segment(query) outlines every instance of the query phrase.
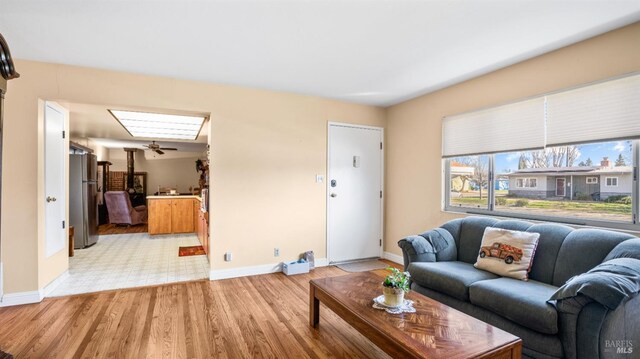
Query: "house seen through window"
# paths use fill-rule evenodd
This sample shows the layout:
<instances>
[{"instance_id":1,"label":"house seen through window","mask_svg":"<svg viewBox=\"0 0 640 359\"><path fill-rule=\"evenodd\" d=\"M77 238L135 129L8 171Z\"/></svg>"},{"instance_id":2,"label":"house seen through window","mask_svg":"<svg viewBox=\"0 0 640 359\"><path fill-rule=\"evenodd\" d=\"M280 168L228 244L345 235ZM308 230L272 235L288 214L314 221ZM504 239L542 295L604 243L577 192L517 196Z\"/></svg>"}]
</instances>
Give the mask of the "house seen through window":
<instances>
[{"instance_id":1,"label":"house seen through window","mask_svg":"<svg viewBox=\"0 0 640 359\"><path fill-rule=\"evenodd\" d=\"M467 156L454 158L449 161L450 185L451 190L449 203L451 206L488 209L489 197L488 185L489 183L489 156L485 155L479 156Z\"/></svg>"},{"instance_id":2,"label":"house seen through window","mask_svg":"<svg viewBox=\"0 0 640 359\"><path fill-rule=\"evenodd\" d=\"M512 152L489 155L460 157L448 160L450 179L450 197L448 203L450 207L470 207L535 216L573 218L581 218L610 221L631 222L632 218L633 172L633 148L636 141L627 140L545 148L541 150ZM494 175L493 181L487 180L491 171Z\"/></svg>"}]
</instances>

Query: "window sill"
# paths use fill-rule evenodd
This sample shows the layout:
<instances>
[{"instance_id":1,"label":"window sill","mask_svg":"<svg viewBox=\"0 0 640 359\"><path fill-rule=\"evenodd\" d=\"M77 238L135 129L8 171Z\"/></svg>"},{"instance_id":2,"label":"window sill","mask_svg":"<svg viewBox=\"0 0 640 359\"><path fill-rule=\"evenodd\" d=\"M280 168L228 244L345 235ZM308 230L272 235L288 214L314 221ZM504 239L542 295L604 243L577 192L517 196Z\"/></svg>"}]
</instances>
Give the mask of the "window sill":
<instances>
[{"instance_id":1,"label":"window sill","mask_svg":"<svg viewBox=\"0 0 640 359\"><path fill-rule=\"evenodd\" d=\"M607 230L613 230L626 233L640 237L640 224L616 222L587 220L578 218L548 217L525 215L514 213L490 211L481 209L463 208L459 209L449 207L441 209L441 213L452 215L473 216L480 216L511 220L515 219L518 220L529 221L535 223L552 223L565 225L576 229L583 228L591 228Z\"/></svg>"}]
</instances>

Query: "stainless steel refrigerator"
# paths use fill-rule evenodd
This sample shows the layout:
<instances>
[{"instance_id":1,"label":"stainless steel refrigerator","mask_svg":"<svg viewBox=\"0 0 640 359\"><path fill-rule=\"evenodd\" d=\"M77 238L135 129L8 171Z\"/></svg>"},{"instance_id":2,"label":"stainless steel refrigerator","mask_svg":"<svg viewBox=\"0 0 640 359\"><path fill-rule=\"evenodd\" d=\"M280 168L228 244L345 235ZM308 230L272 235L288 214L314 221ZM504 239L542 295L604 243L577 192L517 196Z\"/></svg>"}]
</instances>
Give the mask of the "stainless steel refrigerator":
<instances>
[{"instance_id":1,"label":"stainless steel refrigerator","mask_svg":"<svg viewBox=\"0 0 640 359\"><path fill-rule=\"evenodd\" d=\"M74 244L74 249L83 249L96 243L98 239L97 178L97 159L95 155L91 154L70 154L69 167L70 171L69 186L69 207L70 225L74 226L75 233Z\"/></svg>"}]
</instances>

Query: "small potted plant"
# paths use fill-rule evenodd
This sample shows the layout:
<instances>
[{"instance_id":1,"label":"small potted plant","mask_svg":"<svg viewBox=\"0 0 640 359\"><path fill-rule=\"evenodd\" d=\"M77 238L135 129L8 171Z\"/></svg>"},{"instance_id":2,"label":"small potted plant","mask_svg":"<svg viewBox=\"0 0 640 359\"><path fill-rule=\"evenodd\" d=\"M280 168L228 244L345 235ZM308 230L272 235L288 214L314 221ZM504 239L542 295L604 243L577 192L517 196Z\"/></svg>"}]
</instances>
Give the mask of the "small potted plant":
<instances>
[{"instance_id":1,"label":"small potted plant","mask_svg":"<svg viewBox=\"0 0 640 359\"><path fill-rule=\"evenodd\" d=\"M391 274L386 277L383 283L384 302L387 306L396 307L400 306L404 304L404 297L405 293L410 291L409 280L411 275L407 272L403 272L393 267L387 267L387 270L391 271Z\"/></svg>"}]
</instances>

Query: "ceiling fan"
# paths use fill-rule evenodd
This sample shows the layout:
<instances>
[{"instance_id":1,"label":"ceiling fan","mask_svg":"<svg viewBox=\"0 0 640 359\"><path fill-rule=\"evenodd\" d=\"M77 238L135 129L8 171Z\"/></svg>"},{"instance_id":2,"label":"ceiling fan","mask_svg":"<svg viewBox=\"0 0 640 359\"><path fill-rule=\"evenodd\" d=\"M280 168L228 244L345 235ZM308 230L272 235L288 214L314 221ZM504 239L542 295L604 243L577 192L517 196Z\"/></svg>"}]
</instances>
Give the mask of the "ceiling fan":
<instances>
[{"instance_id":1,"label":"ceiling fan","mask_svg":"<svg viewBox=\"0 0 640 359\"><path fill-rule=\"evenodd\" d=\"M145 147L149 150L153 151L161 155L164 154L163 150L168 151L174 151L178 149L176 148L169 148L161 147L154 141L151 142L153 143L146 145L142 146Z\"/></svg>"}]
</instances>

